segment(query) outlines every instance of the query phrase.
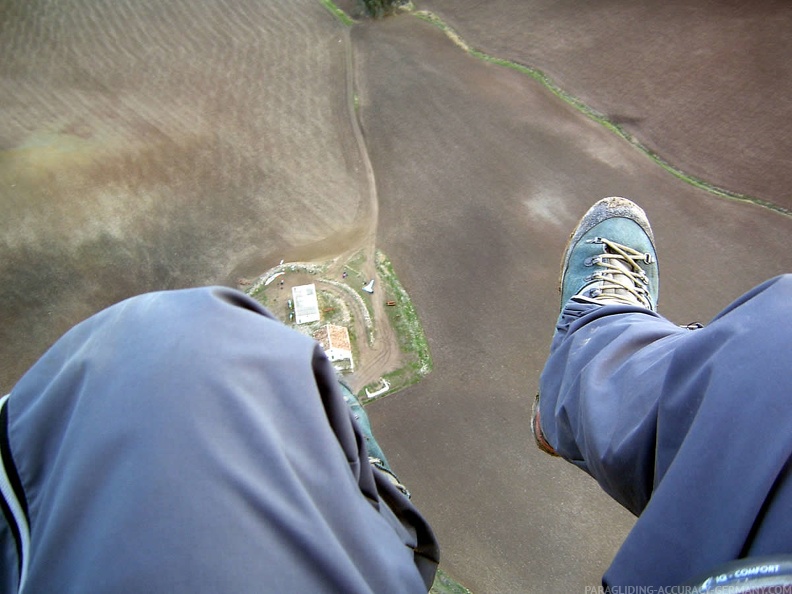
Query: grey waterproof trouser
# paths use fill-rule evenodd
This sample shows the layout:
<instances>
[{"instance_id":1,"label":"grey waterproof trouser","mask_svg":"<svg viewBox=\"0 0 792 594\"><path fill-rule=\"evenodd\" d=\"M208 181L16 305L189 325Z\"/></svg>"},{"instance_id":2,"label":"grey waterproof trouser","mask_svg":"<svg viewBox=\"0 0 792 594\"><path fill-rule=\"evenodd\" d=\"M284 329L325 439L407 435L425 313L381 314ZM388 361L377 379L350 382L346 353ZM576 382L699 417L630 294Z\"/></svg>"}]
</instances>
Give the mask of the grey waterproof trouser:
<instances>
[{"instance_id":1,"label":"grey waterproof trouser","mask_svg":"<svg viewBox=\"0 0 792 594\"><path fill-rule=\"evenodd\" d=\"M766 282L732 304L701 330L682 329L655 313L637 307L569 302L562 312L540 384L541 426L546 439L558 453L590 473L605 491L640 517L604 577L605 585L654 587L676 584L728 561L742 557L792 552L792 274Z\"/></svg>"},{"instance_id":2,"label":"grey waterproof trouser","mask_svg":"<svg viewBox=\"0 0 792 594\"><path fill-rule=\"evenodd\" d=\"M0 520L0 592L47 592L332 593L427 592L434 574L439 550L430 528L409 500L381 472L369 465L364 439L343 398L332 367L316 342L283 326L255 301L229 288L210 288L147 294L119 303L76 326L58 341L15 386L0 410L1 478L4 521Z\"/></svg>"}]
</instances>

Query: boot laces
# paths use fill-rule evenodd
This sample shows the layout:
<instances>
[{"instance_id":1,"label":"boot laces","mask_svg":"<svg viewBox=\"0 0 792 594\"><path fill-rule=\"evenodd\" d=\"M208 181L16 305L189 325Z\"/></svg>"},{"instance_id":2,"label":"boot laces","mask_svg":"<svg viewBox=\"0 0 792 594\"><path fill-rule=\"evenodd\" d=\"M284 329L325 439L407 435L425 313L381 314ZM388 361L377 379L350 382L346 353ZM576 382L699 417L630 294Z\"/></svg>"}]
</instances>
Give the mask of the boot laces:
<instances>
[{"instance_id":1,"label":"boot laces","mask_svg":"<svg viewBox=\"0 0 792 594\"><path fill-rule=\"evenodd\" d=\"M596 265L601 268L586 278L588 283L596 283L595 287L584 291L585 296L601 302L614 302L630 305L639 305L651 309L651 298L649 292L649 280L644 270L640 267L639 262L646 264L652 264L654 260L650 253L642 253L630 247L599 237L587 240L587 243L603 244L603 253L586 259L584 263L587 267Z\"/></svg>"}]
</instances>

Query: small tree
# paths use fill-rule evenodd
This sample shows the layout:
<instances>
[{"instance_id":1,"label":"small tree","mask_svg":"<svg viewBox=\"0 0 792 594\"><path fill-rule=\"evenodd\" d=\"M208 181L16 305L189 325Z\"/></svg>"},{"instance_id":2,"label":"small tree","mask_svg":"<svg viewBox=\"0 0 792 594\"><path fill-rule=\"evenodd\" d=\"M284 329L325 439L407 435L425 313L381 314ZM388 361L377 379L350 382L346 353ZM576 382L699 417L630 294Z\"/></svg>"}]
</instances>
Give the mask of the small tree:
<instances>
[{"instance_id":1,"label":"small tree","mask_svg":"<svg viewBox=\"0 0 792 594\"><path fill-rule=\"evenodd\" d=\"M358 0L358 3L362 10L369 15L375 18L379 18L391 15L401 8L409 4L409 0Z\"/></svg>"}]
</instances>

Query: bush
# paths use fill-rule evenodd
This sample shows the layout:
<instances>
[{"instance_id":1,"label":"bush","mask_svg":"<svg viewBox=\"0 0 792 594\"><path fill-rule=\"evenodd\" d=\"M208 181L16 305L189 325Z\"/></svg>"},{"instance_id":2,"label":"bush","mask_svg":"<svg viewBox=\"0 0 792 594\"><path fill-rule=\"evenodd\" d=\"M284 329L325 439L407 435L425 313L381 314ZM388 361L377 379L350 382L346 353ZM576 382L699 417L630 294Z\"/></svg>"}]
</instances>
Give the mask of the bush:
<instances>
[{"instance_id":1,"label":"bush","mask_svg":"<svg viewBox=\"0 0 792 594\"><path fill-rule=\"evenodd\" d=\"M365 13L375 18L379 18L391 15L401 8L409 4L409 0L358 0L358 4Z\"/></svg>"}]
</instances>

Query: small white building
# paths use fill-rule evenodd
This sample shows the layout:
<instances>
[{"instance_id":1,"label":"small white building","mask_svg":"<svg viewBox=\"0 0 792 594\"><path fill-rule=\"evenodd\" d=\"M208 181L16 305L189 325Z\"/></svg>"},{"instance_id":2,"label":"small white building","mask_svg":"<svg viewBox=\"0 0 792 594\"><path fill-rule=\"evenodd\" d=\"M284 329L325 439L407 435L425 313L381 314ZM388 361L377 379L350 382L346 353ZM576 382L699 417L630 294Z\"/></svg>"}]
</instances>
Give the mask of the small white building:
<instances>
[{"instance_id":1,"label":"small white building","mask_svg":"<svg viewBox=\"0 0 792 594\"><path fill-rule=\"evenodd\" d=\"M316 291L315 284L296 286L292 288L292 293L294 304L295 318L297 325L312 322L319 321L320 315Z\"/></svg>"},{"instance_id":2,"label":"small white building","mask_svg":"<svg viewBox=\"0 0 792 594\"><path fill-rule=\"evenodd\" d=\"M344 360L348 360L350 371L354 370L354 365L351 344L347 327L328 324L318 330L313 336L321 345L331 362Z\"/></svg>"}]
</instances>

